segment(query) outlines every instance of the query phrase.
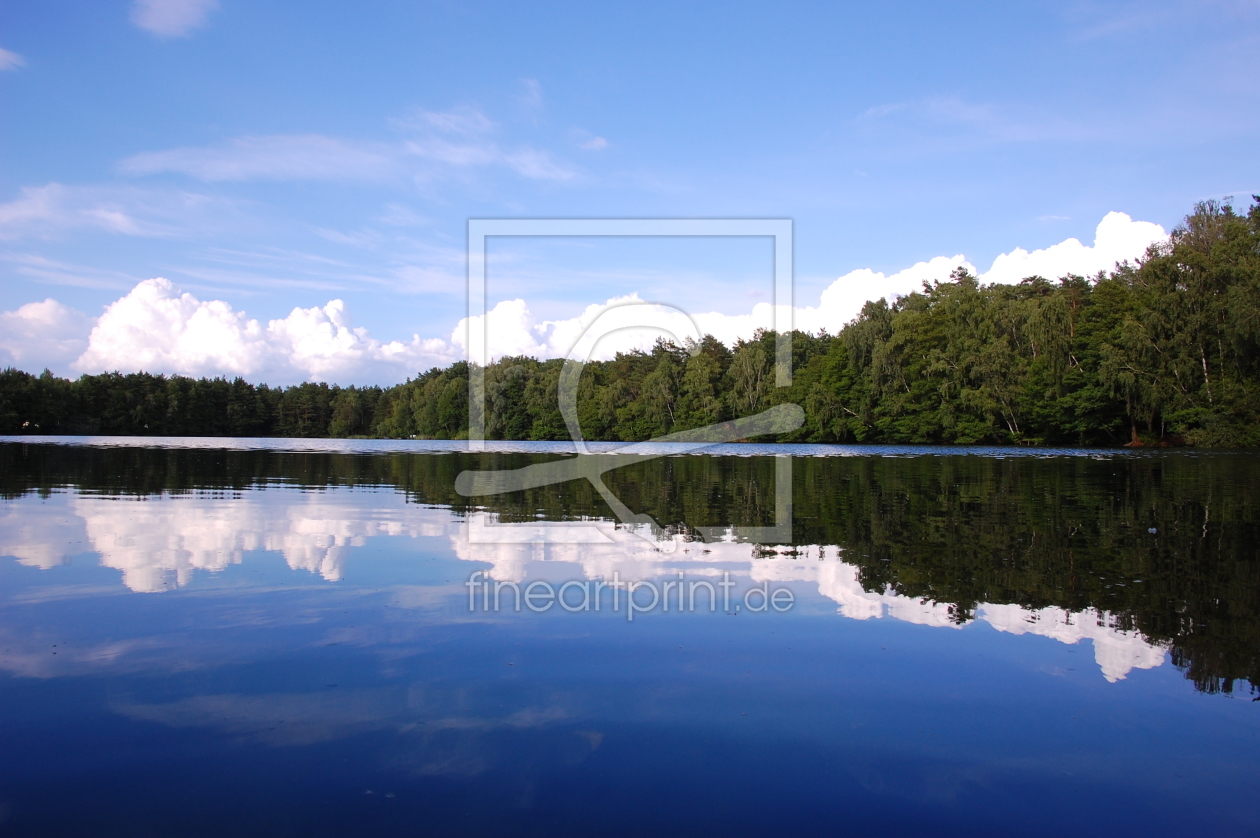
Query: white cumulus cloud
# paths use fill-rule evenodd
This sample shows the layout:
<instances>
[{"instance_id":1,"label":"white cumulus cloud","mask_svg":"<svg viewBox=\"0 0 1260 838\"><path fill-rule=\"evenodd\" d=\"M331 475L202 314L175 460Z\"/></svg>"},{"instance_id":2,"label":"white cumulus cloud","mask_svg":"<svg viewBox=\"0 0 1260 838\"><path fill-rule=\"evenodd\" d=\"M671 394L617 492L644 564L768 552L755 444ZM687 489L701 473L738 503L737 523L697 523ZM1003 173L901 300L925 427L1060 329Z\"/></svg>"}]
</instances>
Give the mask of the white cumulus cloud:
<instances>
[{"instance_id":1,"label":"white cumulus cloud","mask_svg":"<svg viewBox=\"0 0 1260 838\"><path fill-rule=\"evenodd\" d=\"M424 367L449 363L455 359L448 344L440 339L382 342L350 324L342 300L333 300L323 307L296 308L284 319L270 320L266 326L223 301L203 301L176 288L169 280L158 278L141 282L125 296L109 305L90 332L86 351L72 365L79 372L142 371L200 376L236 375L273 383L291 383L302 380L322 380L349 384L399 380Z\"/></svg>"},{"instance_id":2,"label":"white cumulus cloud","mask_svg":"<svg viewBox=\"0 0 1260 838\"><path fill-rule=\"evenodd\" d=\"M981 272L961 254L950 257L939 256L891 275L864 269L855 270L837 279L822 293L819 306L795 309L795 328L812 333L824 328L833 333L858 314L865 301L899 297L921 290L923 282L944 281L957 268L962 267L977 275L981 283L1014 284L1034 275L1053 280L1072 274L1089 277L1114 267L1116 263L1141 257L1149 246L1166 238L1166 231L1158 224L1133 220L1126 213L1110 212L1097 224L1093 246L1083 245L1076 237L1031 253L1021 247L997 256L988 270ZM757 323L768 329L769 304L761 304L753 311L763 310Z\"/></svg>"},{"instance_id":3,"label":"white cumulus cloud","mask_svg":"<svg viewBox=\"0 0 1260 838\"><path fill-rule=\"evenodd\" d=\"M945 281L958 266L974 271L974 267L960 254L950 257L939 256L890 275L866 269L852 271L836 280L821 293L819 306L813 307L797 308L794 314L795 328L803 331L816 332L824 328L834 335L846 323L856 317L868 300L892 299L920 290L924 282ZM765 308L765 317L769 316L769 304L760 304L758 308Z\"/></svg>"},{"instance_id":4,"label":"white cumulus cloud","mask_svg":"<svg viewBox=\"0 0 1260 838\"><path fill-rule=\"evenodd\" d=\"M757 329L792 326L802 331L837 333L870 300L902 296L921 289L923 282L944 281L956 268L977 269L961 255L935 257L890 275L862 268L841 276L822 292L817 305L777 310L769 303L758 303L747 314L683 313L668 306L645 303L635 293L588 306L570 319L538 320L524 298L500 301L483 318L462 318L447 336L384 341L353 325L344 302L335 299L322 306L294 308L287 317L262 323L222 300L202 301L161 278L145 280L109 306L95 324L51 299L0 315L0 361L31 369L64 364L80 346L86 348L69 367L80 372L121 371L237 376L277 384L317 379L343 384L397 382L424 369L469 357L468 335L484 325L490 359L520 355L548 358L567 356L597 319L602 338L589 357L604 360L620 352L649 348L658 337L684 338L710 334L729 345L752 336ZM1150 244L1166 237L1160 226L1111 212L1099 223L1092 247L1073 239L1033 252L1017 249L997 257L988 271L979 274L980 281L1013 283L1033 274L1055 279L1066 274L1092 275L1123 260L1139 258Z\"/></svg>"},{"instance_id":5,"label":"white cumulus cloud","mask_svg":"<svg viewBox=\"0 0 1260 838\"><path fill-rule=\"evenodd\" d=\"M142 281L130 293L109 305L90 333L88 349L73 366L84 373L113 370L207 374L247 375L262 370L266 361L265 331L256 320L251 320L224 301L203 302L189 294L182 294L166 279L159 278Z\"/></svg>"},{"instance_id":6,"label":"white cumulus cloud","mask_svg":"<svg viewBox=\"0 0 1260 838\"><path fill-rule=\"evenodd\" d=\"M134 0L131 9L131 20L137 26L160 38L186 37L195 29L203 25L210 12L218 8L218 0Z\"/></svg>"},{"instance_id":7,"label":"white cumulus cloud","mask_svg":"<svg viewBox=\"0 0 1260 838\"><path fill-rule=\"evenodd\" d=\"M449 342L467 358L470 326L484 319L488 354L491 360L507 356L561 357L567 355L595 320L606 314L599 331L605 334L590 357L594 359L609 359L618 353L651 346L657 337L665 336L680 341L688 336L697 337L704 334L703 330L677 320L678 312L667 306L645 303L635 294L609 299L606 303L589 305L577 317L548 321L537 320L523 299L501 301L483 317L463 318L451 334ZM643 327L644 321L654 326Z\"/></svg>"},{"instance_id":8,"label":"white cumulus cloud","mask_svg":"<svg viewBox=\"0 0 1260 838\"><path fill-rule=\"evenodd\" d=\"M921 290L924 283L945 281L960 266L976 275L978 269L962 255L939 256L892 274L859 268L838 278L821 293L818 305L778 310L771 303L758 303L746 314L731 315L713 311L689 314L701 334L710 334L728 345L753 336L757 329L771 329L791 322L795 329L815 333L824 329L833 334L858 315L866 300L893 299ZM1094 245L1086 246L1074 238L1032 253L1020 248L997 256L989 270L978 274L981 283L1015 283L1035 274L1054 280L1068 274L1090 276L1114 266L1117 262L1139 258L1150 244L1164 239L1167 233L1157 224L1135 221L1123 213L1111 212L1097 225ZM502 301L488 313L487 340L491 359L509 355L533 355L541 358L566 356L589 325L604 311L642 302L635 294L608 300L604 305L590 305L574 318L546 321L537 320L524 299ZM609 359L617 352L649 348L663 332L658 329L624 328L602 340L592 358ZM451 343L465 351L467 320L463 320L451 335ZM672 308L643 304L661 324L668 323Z\"/></svg>"},{"instance_id":9,"label":"white cumulus cloud","mask_svg":"<svg viewBox=\"0 0 1260 838\"><path fill-rule=\"evenodd\" d=\"M15 367L36 373L43 368L60 369L81 354L86 346L85 337L91 322L86 315L50 298L43 301L25 304L16 310L0 313L0 367Z\"/></svg>"},{"instance_id":10,"label":"white cumulus cloud","mask_svg":"<svg viewBox=\"0 0 1260 838\"><path fill-rule=\"evenodd\" d=\"M997 256L989 270L979 277L983 282L1015 283L1030 276L1040 276L1053 280L1068 274L1092 276L1103 270L1110 270L1118 262L1135 259L1143 254L1148 246L1166 238L1167 234L1161 226L1150 222L1134 221L1125 213L1109 212L1096 227L1094 246L1086 246L1074 237L1047 248L1030 252L1020 248Z\"/></svg>"},{"instance_id":11,"label":"white cumulus cloud","mask_svg":"<svg viewBox=\"0 0 1260 838\"><path fill-rule=\"evenodd\" d=\"M987 272L981 272L961 254L950 257L939 256L890 275L866 269L852 271L840 277L822 292L818 307L797 307L791 312L795 329L814 333L824 328L833 334L858 315L867 300L892 299L921 290L924 282L945 281L956 268L962 267L975 274L982 283L1014 284L1030 276L1040 276L1052 280L1071 274L1091 276L1114 267L1116 263L1141 257L1149 246L1166 238L1167 234L1160 225L1131 219L1126 213L1110 212L1097 224L1094 245L1088 246L1073 238L1040 250L1030 252L1020 248L998 255ZM749 337L756 328L771 328L773 310L769 303L760 303L747 315L700 314L696 318L703 330L730 344L735 337Z\"/></svg>"}]
</instances>

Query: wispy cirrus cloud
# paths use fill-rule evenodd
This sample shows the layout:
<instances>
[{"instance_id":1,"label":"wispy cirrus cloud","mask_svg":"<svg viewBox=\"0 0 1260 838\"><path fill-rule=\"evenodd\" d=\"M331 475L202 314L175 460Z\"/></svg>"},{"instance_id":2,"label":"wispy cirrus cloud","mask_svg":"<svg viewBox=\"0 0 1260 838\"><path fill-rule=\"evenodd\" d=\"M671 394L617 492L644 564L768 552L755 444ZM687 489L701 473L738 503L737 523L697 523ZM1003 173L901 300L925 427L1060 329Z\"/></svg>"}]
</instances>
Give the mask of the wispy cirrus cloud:
<instances>
[{"instance_id":1,"label":"wispy cirrus cloud","mask_svg":"<svg viewBox=\"0 0 1260 838\"><path fill-rule=\"evenodd\" d=\"M459 296L464 293L465 253L463 249L430 244L405 237L390 237L368 229L346 233L330 230L315 231L326 240L360 250L387 250L385 261L369 268L355 262L287 248L260 248L248 250L213 248L206 251L197 264L187 264L173 269L172 273L198 281L197 288L217 292L230 288L235 293L251 293L258 289L317 289L335 292L367 287L376 288L398 294L439 294L445 296Z\"/></svg>"},{"instance_id":2,"label":"wispy cirrus cloud","mask_svg":"<svg viewBox=\"0 0 1260 838\"><path fill-rule=\"evenodd\" d=\"M385 207L385 212L377 219L380 223L395 227L427 227L432 224L432 220L401 204L391 203Z\"/></svg>"},{"instance_id":3,"label":"wispy cirrus cloud","mask_svg":"<svg viewBox=\"0 0 1260 838\"><path fill-rule=\"evenodd\" d=\"M187 37L194 30L204 25L209 14L220 6L217 0L133 0L130 15L132 22L138 27L159 38Z\"/></svg>"},{"instance_id":4,"label":"wispy cirrus cloud","mask_svg":"<svg viewBox=\"0 0 1260 838\"><path fill-rule=\"evenodd\" d=\"M167 272L179 276L185 287L217 294L230 290L231 294L249 296L262 291L309 289L335 293L363 286L389 287L388 280L366 271L359 265L324 255L291 248L262 246L248 249L212 247L202 252L197 260L171 266Z\"/></svg>"},{"instance_id":5,"label":"wispy cirrus cloud","mask_svg":"<svg viewBox=\"0 0 1260 838\"><path fill-rule=\"evenodd\" d=\"M272 180L381 181L407 175L427 180L444 174L499 168L531 180L564 181L576 177L576 172L546 151L528 146L504 146L493 138L497 125L481 111L466 106L444 111L418 110L392 125L405 137L392 142L350 140L318 134L249 136L235 138L214 146L186 147L140 153L122 160L118 167L123 174L139 176L169 173L186 175L206 182Z\"/></svg>"},{"instance_id":6,"label":"wispy cirrus cloud","mask_svg":"<svg viewBox=\"0 0 1260 838\"><path fill-rule=\"evenodd\" d=\"M858 123L887 123L895 120L968 126L992 130L1006 126L1009 121L999 116L992 105L968 102L956 96L939 96L885 104L869 108L857 117Z\"/></svg>"},{"instance_id":7,"label":"wispy cirrus cloud","mask_svg":"<svg viewBox=\"0 0 1260 838\"><path fill-rule=\"evenodd\" d=\"M1260 13L1260 3L1255 0L1142 0L1142 2L1122 2L1116 3L1078 2L1064 5L1062 12L1067 17L1075 39L1084 41L1112 37L1130 37L1143 32L1157 32L1200 22L1206 18L1221 22L1236 22L1254 20Z\"/></svg>"},{"instance_id":8,"label":"wispy cirrus cloud","mask_svg":"<svg viewBox=\"0 0 1260 838\"><path fill-rule=\"evenodd\" d=\"M876 133L881 136L926 141L936 148L948 148L958 144L1057 141L1075 141L1096 138L1108 130L1106 126L1082 124L1078 121L1049 114L1021 112L1019 108L969 101L961 97L949 95L882 104L867 109L854 118L853 124L863 131Z\"/></svg>"},{"instance_id":9,"label":"wispy cirrus cloud","mask_svg":"<svg viewBox=\"0 0 1260 838\"><path fill-rule=\"evenodd\" d=\"M350 141L314 134L237 137L219 146L187 147L137 154L122 161L118 167L123 174L144 175L167 173L183 174L205 181L288 180L380 180L398 172L397 149L386 144Z\"/></svg>"},{"instance_id":10,"label":"wispy cirrus cloud","mask_svg":"<svg viewBox=\"0 0 1260 838\"><path fill-rule=\"evenodd\" d=\"M15 69L25 65L25 61L23 57L17 53L1 48L0 49L0 71Z\"/></svg>"},{"instance_id":11,"label":"wispy cirrus cloud","mask_svg":"<svg viewBox=\"0 0 1260 838\"><path fill-rule=\"evenodd\" d=\"M20 197L0 205L0 237L13 238L24 232L35 230L47 231L78 227L95 227L118 233L139 234L140 228L136 221L114 202L85 200L81 190L55 183L50 183L43 186L22 188Z\"/></svg>"},{"instance_id":12,"label":"wispy cirrus cloud","mask_svg":"<svg viewBox=\"0 0 1260 838\"><path fill-rule=\"evenodd\" d=\"M42 186L21 188L19 197L0 205L0 239L35 238L52 238L64 232L84 229L140 237L169 237L182 234L193 228L205 230L213 214L222 210L224 202L208 196L181 191L157 191L124 186L71 186L53 182Z\"/></svg>"},{"instance_id":13,"label":"wispy cirrus cloud","mask_svg":"<svg viewBox=\"0 0 1260 838\"><path fill-rule=\"evenodd\" d=\"M478 110L465 106L445 111L418 110L405 119L396 121L396 126L413 135L405 144L406 152L419 158L457 170L490 167L505 168L522 177L535 180L564 181L575 178L576 172L568 166L558 161L547 151L527 146L505 147L495 140L496 124ZM535 83L531 90L536 94L537 106L541 107L541 94Z\"/></svg>"},{"instance_id":14,"label":"wispy cirrus cloud","mask_svg":"<svg viewBox=\"0 0 1260 838\"><path fill-rule=\"evenodd\" d=\"M9 264L14 273L31 279L37 283L82 288L117 290L133 287L141 278L121 271L113 271L51 259L42 255L28 252L0 252L0 260Z\"/></svg>"},{"instance_id":15,"label":"wispy cirrus cloud","mask_svg":"<svg viewBox=\"0 0 1260 838\"><path fill-rule=\"evenodd\" d=\"M471 137L486 135L494 131L498 127L491 119L478 109L467 106L458 106L445 111L434 111L423 109L415 109L408 116L390 121L393 126L407 132L417 132L434 131L444 134Z\"/></svg>"},{"instance_id":16,"label":"wispy cirrus cloud","mask_svg":"<svg viewBox=\"0 0 1260 838\"><path fill-rule=\"evenodd\" d=\"M522 110L532 122L537 123L545 108L545 103L540 82L531 78L526 78L521 80L523 91L518 98L518 102Z\"/></svg>"}]
</instances>

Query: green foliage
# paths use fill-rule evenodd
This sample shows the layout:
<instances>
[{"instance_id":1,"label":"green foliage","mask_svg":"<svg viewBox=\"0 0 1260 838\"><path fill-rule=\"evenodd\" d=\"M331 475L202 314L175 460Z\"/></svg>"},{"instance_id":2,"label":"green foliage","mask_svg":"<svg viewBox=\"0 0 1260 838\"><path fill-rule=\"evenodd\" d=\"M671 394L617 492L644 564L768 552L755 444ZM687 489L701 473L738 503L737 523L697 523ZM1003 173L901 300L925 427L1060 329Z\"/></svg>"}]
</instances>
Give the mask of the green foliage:
<instances>
[{"instance_id":1,"label":"green foliage","mask_svg":"<svg viewBox=\"0 0 1260 838\"><path fill-rule=\"evenodd\" d=\"M674 416L675 424L681 429L700 427L720 421L727 417L721 394L721 381L730 363L731 353L725 346L711 336L706 336L693 356L686 358L678 382L678 389Z\"/></svg>"},{"instance_id":2,"label":"green foliage","mask_svg":"<svg viewBox=\"0 0 1260 838\"><path fill-rule=\"evenodd\" d=\"M1029 278L1017 285L982 285L964 270L893 302L868 302L855 320L819 334L792 333L793 381L790 387L775 386L776 334L763 331L729 349L711 336L688 348L659 340L650 352L635 351L585 365L578 385L578 419L585 439L636 441L757 413L777 403L798 403L806 412L805 426L780 441L948 444L1189 444L1220 447L1260 447L1260 202L1259 197L1245 216L1216 201L1199 204L1165 243L1151 248L1140 261L1094 277ZM0 432L461 439L467 436L469 364L460 362L389 388L347 388L311 383L281 389L235 381L111 373L70 381L11 370L0 372ZM484 368L486 434L490 439L568 439L556 397L563 361L508 356Z\"/></svg>"}]
</instances>

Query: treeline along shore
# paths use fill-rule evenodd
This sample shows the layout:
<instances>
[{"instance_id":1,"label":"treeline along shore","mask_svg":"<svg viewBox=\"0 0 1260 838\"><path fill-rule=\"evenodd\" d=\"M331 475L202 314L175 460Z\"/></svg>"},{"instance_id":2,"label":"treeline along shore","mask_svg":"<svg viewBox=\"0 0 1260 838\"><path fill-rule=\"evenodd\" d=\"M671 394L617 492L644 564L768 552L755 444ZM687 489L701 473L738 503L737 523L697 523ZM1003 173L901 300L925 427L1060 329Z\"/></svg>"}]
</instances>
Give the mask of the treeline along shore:
<instances>
[{"instance_id":1,"label":"treeline along shore","mask_svg":"<svg viewBox=\"0 0 1260 838\"><path fill-rule=\"evenodd\" d=\"M777 403L799 403L807 417L801 429L777 438L785 442L1080 445L1194 445L1214 447L1260 447L1260 197L1243 215L1224 202L1199 203L1165 243L1151 247L1142 259L1094 277L1029 278L1016 285L983 285L964 270L893 302L868 302L855 320L819 334L793 333L793 384L774 388L775 333L763 332L730 348L710 336L691 348L660 341L650 352L634 352L586 365L578 388L578 413L587 439L636 441L755 413ZM469 364L460 361L391 387L341 387L318 383L273 387L235 380L110 373L70 380L9 369L0 374L0 433L301 437L460 438L467 435ZM506 356L485 368L487 437L498 439L568 439L555 396L563 361Z\"/></svg>"}]
</instances>

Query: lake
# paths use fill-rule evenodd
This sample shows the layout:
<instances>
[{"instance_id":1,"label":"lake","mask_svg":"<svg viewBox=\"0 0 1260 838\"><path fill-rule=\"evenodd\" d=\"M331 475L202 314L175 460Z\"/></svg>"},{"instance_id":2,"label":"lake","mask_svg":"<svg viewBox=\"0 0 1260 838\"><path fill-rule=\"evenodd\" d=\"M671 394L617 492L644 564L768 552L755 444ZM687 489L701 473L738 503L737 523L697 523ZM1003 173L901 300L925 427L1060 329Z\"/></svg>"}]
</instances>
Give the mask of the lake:
<instances>
[{"instance_id":1,"label":"lake","mask_svg":"<svg viewBox=\"0 0 1260 838\"><path fill-rule=\"evenodd\" d=\"M484 453L441 442L8 437L0 441L0 830L13 835L924 835L1260 835L1260 482L1260 454L1206 451L1088 451L730 444L691 454L666 446L580 459L563 443L490 443ZM504 477L498 495L463 491L493 471ZM543 473L565 482L513 480Z\"/></svg>"}]
</instances>

